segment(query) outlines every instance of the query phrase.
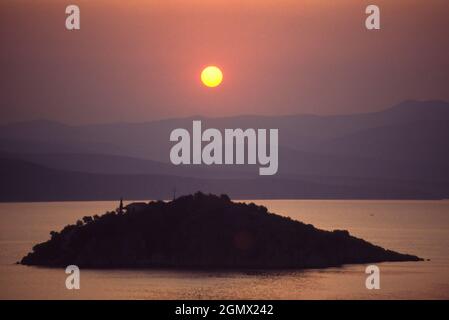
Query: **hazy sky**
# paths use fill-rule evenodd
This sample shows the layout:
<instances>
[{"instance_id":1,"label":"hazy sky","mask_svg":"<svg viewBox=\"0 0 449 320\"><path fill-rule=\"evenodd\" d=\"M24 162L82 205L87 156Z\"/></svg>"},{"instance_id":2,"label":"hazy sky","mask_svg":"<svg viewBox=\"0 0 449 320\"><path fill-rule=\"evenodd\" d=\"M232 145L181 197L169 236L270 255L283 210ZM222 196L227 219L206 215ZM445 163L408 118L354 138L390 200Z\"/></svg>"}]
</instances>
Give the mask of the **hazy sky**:
<instances>
[{"instance_id":1,"label":"hazy sky","mask_svg":"<svg viewBox=\"0 0 449 320\"><path fill-rule=\"evenodd\" d=\"M248 1L226 0L153 0L114 0L40 1L4 0L0 2L0 33L2 48L0 55L1 79L0 122L36 119L48 119L71 123L85 123L147 120L200 114L207 116L246 114L280 114L303 113L328 114L363 112L382 109L406 99L449 99L449 0L256 0ZM202 86L199 79L202 68L210 64L218 65L224 72L224 83L212 90ZM368 4L378 4L381 9L381 31L367 31L364 26L365 9ZM81 31L65 30L65 6L76 3L81 8Z\"/></svg>"}]
</instances>

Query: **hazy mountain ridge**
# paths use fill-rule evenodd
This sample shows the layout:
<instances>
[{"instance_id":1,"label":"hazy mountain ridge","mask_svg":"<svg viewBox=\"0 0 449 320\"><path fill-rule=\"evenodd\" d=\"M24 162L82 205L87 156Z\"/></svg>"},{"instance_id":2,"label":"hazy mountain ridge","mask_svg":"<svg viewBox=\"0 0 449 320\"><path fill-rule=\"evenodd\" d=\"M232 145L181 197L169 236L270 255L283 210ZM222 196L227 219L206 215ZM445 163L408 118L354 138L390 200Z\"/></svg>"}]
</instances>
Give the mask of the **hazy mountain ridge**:
<instances>
[{"instance_id":1,"label":"hazy mountain ridge","mask_svg":"<svg viewBox=\"0 0 449 320\"><path fill-rule=\"evenodd\" d=\"M215 118L193 117L177 119L171 119L139 123L122 123L75 126L71 126L45 121L34 121L7 125L0 127L0 140L39 142L43 144L58 143L51 153L58 153L61 144L70 145L78 145L77 153L84 153L82 146L91 153L96 146L97 153L121 155L165 162L169 162L169 150L171 146L169 139L170 132L176 128L192 128L192 120L201 119L205 128L211 127L219 129L230 128L278 128L280 132L279 142L280 146L303 151L327 154L327 149L317 150L317 145L325 146L327 142L353 134L367 129L427 121L449 121L449 103L437 101L416 102L409 101L379 112L362 114L327 116L299 115L285 116L242 116L222 118ZM0 148L4 151L9 151L7 146L3 144ZM27 153L28 149L24 148L20 152Z\"/></svg>"},{"instance_id":2,"label":"hazy mountain ridge","mask_svg":"<svg viewBox=\"0 0 449 320\"><path fill-rule=\"evenodd\" d=\"M39 201L115 200L122 197L129 199L171 199L175 187L179 195L195 192L199 190L208 190L215 193L227 192L237 199L388 199L437 199L446 198L449 193L449 183L425 183L414 181L371 179L361 179L334 177L300 176L280 177L234 178L221 179L184 177L158 174L138 174L134 175L114 174L98 174L58 170L45 167L24 161L0 157L0 201L15 202Z\"/></svg>"},{"instance_id":3,"label":"hazy mountain ridge","mask_svg":"<svg viewBox=\"0 0 449 320\"><path fill-rule=\"evenodd\" d=\"M373 198L449 198L449 150L447 140L449 133L449 103L437 101L418 102L409 101L380 112L363 114L328 116L300 115L271 117L263 116L244 116L221 118L192 117L179 119L171 119L142 123L123 123L75 126L70 126L48 121L37 121L12 124L0 127L0 157L6 159L13 175L18 168L13 162L35 164L32 176L39 170L55 178L55 185L71 185L66 179L111 179L116 185L121 178L127 186L132 185L131 180L139 181L150 176L164 177L167 185L163 192L153 194L165 198L174 185L183 185L188 193L202 190L208 192L229 193L234 197L290 197ZM175 166L169 163L169 151L173 143L169 142L169 133L176 128L190 129L194 119L202 119L203 127L226 128L279 128L280 135L279 160L279 173L273 178L258 177L257 166L244 165L240 166ZM100 198L112 198L122 193L112 187L98 186L106 190L104 194L90 190ZM66 195L54 193L56 199L63 199L77 192L74 183ZM132 198L149 194L132 187L133 192L129 194ZM4 202L16 198L9 192L3 198ZM154 190L145 183L135 182L136 185ZM252 189L248 190L238 187L232 190L232 183ZM41 199L51 199L51 194L46 195L41 192ZM156 185L163 183L161 179L149 180ZM92 198L83 191L79 198ZM22 180L27 177L18 173Z\"/></svg>"}]
</instances>

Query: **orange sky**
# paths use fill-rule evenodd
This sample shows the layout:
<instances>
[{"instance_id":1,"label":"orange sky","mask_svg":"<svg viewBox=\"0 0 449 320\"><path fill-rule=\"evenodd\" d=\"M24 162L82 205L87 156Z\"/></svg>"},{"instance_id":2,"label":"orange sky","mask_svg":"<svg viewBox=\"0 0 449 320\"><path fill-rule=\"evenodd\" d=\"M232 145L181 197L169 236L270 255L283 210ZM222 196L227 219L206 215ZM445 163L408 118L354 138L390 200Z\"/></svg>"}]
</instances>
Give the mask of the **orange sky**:
<instances>
[{"instance_id":1,"label":"orange sky","mask_svg":"<svg viewBox=\"0 0 449 320\"><path fill-rule=\"evenodd\" d=\"M2 77L1 122L46 118L70 123L86 123L120 121L140 121L197 114L212 116L243 114L278 114L305 113L328 114L362 112L382 109L406 99L449 99L449 18L449 2L445 0L389 0L373 1L349 0L283 0L143 1L76 1L81 10L81 31L67 32L64 26L66 1L39 1L7 0L0 3L0 28L2 43L0 58ZM199 78L202 68L210 63L220 66L224 73L224 82L218 89L208 89L201 85ZM382 31L369 32L364 28L365 6L373 2L381 7Z\"/></svg>"}]
</instances>

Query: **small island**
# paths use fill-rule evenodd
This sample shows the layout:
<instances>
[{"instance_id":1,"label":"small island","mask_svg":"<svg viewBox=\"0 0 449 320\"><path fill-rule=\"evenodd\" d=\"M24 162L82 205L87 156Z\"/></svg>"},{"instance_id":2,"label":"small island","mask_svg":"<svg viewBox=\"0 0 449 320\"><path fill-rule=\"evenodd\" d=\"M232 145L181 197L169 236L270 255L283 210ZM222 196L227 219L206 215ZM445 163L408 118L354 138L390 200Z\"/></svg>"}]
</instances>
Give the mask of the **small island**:
<instances>
[{"instance_id":1,"label":"small island","mask_svg":"<svg viewBox=\"0 0 449 320\"><path fill-rule=\"evenodd\" d=\"M267 208L259 205L233 202L227 195L207 195L199 192L193 195L183 196L169 202L157 201L146 203L133 203L125 207L121 203L118 209L100 216L91 217L87 216L73 225L69 225L59 232L52 231L50 240L34 246L32 251L21 260L20 264L54 267L63 267L74 265L85 268L186 268L247 269L321 268L345 265L393 261L422 261L419 257L387 250L361 239L351 236L348 231L341 230L329 231L320 230L311 225L268 212Z\"/></svg>"}]
</instances>

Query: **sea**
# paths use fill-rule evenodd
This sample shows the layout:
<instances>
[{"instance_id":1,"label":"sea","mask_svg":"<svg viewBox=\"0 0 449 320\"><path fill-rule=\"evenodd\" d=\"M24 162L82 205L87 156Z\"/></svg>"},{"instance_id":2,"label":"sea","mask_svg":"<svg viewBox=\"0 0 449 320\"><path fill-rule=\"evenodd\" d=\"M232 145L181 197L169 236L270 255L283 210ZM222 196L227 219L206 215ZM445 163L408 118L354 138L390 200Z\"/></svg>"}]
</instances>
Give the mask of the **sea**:
<instances>
[{"instance_id":1,"label":"sea","mask_svg":"<svg viewBox=\"0 0 449 320\"><path fill-rule=\"evenodd\" d=\"M284 270L205 271L152 269L114 270L80 270L80 290L67 290L65 283L67 276L65 269L23 266L16 263L38 243L49 239L51 230L57 231L87 215L101 214L118 207L118 202L103 201L93 202L0 203L0 299L449 299L449 200L433 201L336 200L244 200L265 206L272 212L313 225L323 230L345 229L355 236L389 249L419 256L427 260L419 262L379 263L380 277L380 289L370 289L366 287L367 265L346 265L326 269Z\"/></svg>"}]
</instances>

